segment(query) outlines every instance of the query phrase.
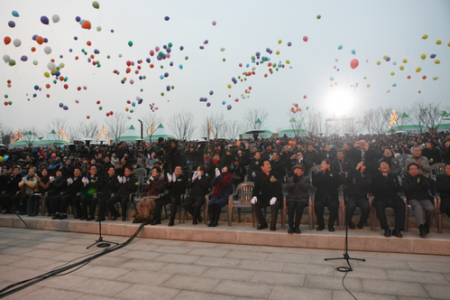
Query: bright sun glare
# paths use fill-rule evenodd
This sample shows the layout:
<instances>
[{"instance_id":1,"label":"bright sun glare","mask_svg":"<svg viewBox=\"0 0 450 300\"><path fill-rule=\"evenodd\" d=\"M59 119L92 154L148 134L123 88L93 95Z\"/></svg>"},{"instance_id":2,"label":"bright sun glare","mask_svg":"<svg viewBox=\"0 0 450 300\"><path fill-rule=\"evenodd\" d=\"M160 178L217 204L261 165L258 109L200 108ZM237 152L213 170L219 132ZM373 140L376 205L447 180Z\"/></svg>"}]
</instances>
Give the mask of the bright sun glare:
<instances>
[{"instance_id":1,"label":"bright sun glare","mask_svg":"<svg viewBox=\"0 0 450 300\"><path fill-rule=\"evenodd\" d=\"M328 109L336 118L345 116L348 117L352 114L352 110L356 104L356 100L354 96L350 93L343 90L336 90L331 92L328 97L326 103Z\"/></svg>"}]
</instances>

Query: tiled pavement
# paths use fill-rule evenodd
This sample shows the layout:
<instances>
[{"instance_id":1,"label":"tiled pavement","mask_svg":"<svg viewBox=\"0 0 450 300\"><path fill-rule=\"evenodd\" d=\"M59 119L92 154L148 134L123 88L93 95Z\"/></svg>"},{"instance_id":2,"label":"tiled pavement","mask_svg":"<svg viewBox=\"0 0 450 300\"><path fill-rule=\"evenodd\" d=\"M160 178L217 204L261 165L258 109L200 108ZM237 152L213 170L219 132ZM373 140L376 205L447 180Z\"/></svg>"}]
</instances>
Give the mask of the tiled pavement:
<instances>
[{"instance_id":1,"label":"tiled pavement","mask_svg":"<svg viewBox=\"0 0 450 300\"><path fill-rule=\"evenodd\" d=\"M81 269L69 275L48 279L4 299L87 299L91 300L102 299L225 299L310 299L354 299L343 289L342 282L343 273L335 271L335 266L344 266L343 262L324 262L325 257L341 257L344 251L221 244L150 239L136 239L127 246L93 261ZM405 254L362 252L351 251L351 257L366 258L366 262L353 263L354 272L348 274L344 284L359 299L396 299L400 300L439 299L450 299L450 256L415 255ZM10 284L39 275L83 255L99 251L96 247L86 250L87 246L95 241L97 235L65 232L32 230L0 227L0 289ZM127 241L125 237L109 236L104 239L119 242Z\"/></svg>"}]
</instances>

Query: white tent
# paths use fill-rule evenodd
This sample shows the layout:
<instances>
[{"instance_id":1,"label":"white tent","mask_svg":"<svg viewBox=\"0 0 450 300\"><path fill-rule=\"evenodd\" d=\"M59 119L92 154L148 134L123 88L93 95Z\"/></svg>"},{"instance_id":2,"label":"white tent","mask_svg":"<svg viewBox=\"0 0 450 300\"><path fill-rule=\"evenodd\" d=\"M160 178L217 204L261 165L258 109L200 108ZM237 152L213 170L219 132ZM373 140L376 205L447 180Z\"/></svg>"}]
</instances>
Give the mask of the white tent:
<instances>
[{"instance_id":1,"label":"white tent","mask_svg":"<svg viewBox=\"0 0 450 300\"><path fill-rule=\"evenodd\" d=\"M39 140L35 135L34 136L30 130L27 134L22 137L23 138L11 144L9 144L9 148L21 148L25 147L25 148L29 147L34 144L38 142Z\"/></svg>"},{"instance_id":2,"label":"white tent","mask_svg":"<svg viewBox=\"0 0 450 300\"><path fill-rule=\"evenodd\" d=\"M265 127L265 125L260 121L262 120L258 119L257 120L255 123L255 127L250 130L240 134L240 139L244 139L253 138L253 133L249 132L252 130L264 130L264 131L258 134L258 138L271 138L273 135L273 133Z\"/></svg>"},{"instance_id":3,"label":"white tent","mask_svg":"<svg viewBox=\"0 0 450 300\"><path fill-rule=\"evenodd\" d=\"M46 147L49 146L53 146L54 144L59 145L68 145L69 143L59 136L58 135L53 129L50 133L41 140L35 143L36 146Z\"/></svg>"},{"instance_id":4,"label":"white tent","mask_svg":"<svg viewBox=\"0 0 450 300\"><path fill-rule=\"evenodd\" d=\"M133 142L137 139L141 139L141 136L139 132L135 129L133 125L131 125L129 129L120 136L118 140L121 142L125 141L126 142Z\"/></svg>"},{"instance_id":5,"label":"white tent","mask_svg":"<svg viewBox=\"0 0 450 300\"><path fill-rule=\"evenodd\" d=\"M146 138L145 136L145 140L150 140L150 142L155 142L159 139L157 138L164 138L165 140L170 139L175 139L175 137L161 124L160 124L155 131L154 131L149 135Z\"/></svg>"},{"instance_id":6,"label":"white tent","mask_svg":"<svg viewBox=\"0 0 450 300\"><path fill-rule=\"evenodd\" d=\"M278 132L278 135L281 139L285 135L290 138L292 138L298 136L306 136L308 135L308 131L300 128L300 127L297 121L292 117L288 124L282 131Z\"/></svg>"}]
</instances>

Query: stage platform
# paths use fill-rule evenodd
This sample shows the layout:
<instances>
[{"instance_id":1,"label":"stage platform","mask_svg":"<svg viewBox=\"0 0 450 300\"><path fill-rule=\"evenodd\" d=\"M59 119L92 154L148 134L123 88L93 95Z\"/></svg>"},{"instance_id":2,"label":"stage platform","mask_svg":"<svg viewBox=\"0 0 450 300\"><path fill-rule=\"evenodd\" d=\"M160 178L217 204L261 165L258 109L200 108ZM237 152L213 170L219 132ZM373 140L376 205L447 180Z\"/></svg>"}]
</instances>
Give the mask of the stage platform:
<instances>
[{"instance_id":1,"label":"stage platform","mask_svg":"<svg viewBox=\"0 0 450 300\"><path fill-rule=\"evenodd\" d=\"M235 244L323 249L344 249L345 231L336 228L336 232L310 230L307 225L300 225L301 234L287 234L287 229L282 229L278 223L277 231L273 232L268 229L256 230L251 223L233 223L233 226L228 226L226 222L220 222L218 227L208 227L204 224L192 225L191 221L184 224L176 224L172 227L167 226L169 220L163 220L162 224L154 226L146 225L137 237L146 238ZM450 255L450 231L445 229L442 234L437 233L436 229L432 227L430 234L425 238L419 237L417 228L410 228L409 232L403 232L403 238L392 237L388 238L383 236L383 231L379 228L374 232L368 227L361 229L349 230L349 250L362 251L420 254L443 255ZM63 220L53 220L49 217L38 216L34 217L22 217L30 229L48 230L98 234L99 227L98 222L77 220L70 218ZM118 220L114 221L102 221L102 235L131 236L137 229L140 224L135 224ZM26 228L16 215L0 215L0 227Z\"/></svg>"}]
</instances>

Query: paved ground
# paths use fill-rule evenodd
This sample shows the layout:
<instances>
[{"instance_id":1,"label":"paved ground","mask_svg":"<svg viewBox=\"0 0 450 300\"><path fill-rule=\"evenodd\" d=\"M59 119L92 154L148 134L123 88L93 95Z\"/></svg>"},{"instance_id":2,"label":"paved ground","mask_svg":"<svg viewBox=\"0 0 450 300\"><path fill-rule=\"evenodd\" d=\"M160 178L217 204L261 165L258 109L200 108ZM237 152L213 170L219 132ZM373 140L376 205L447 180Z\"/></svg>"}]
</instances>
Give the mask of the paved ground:
<instances>
[{"instance_id":1,"label":"paved ground","mask_svg":"<svg viewBox=\"0 0 450 300\"><path fill-rule=\"evenodd\" d=\"M194 299L198 300L209 299L309 299L352 299L343 288L341 282L343 274L333 270L343 262L324 262L325 257L340 257L343 251L252 246L146 239L136 239L124 248L93 261L87 266L72 274L46 280L4 299L90 299ZM400 300L437 299L450 299L450 257L364 252L350 252L352 256L367 259L365 263L353 263L355 271L348 275L345 281L346 285L358 299L396 299ZM78 257L94 252L99 249L85 250L96 239L96 235L8 228L0 228L0 289L10 284L39 275ZM112 241L123 242L128 238L114 236L106 238Z\"/></svg>"}]
</instances>

